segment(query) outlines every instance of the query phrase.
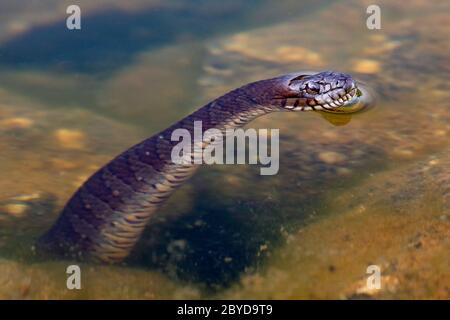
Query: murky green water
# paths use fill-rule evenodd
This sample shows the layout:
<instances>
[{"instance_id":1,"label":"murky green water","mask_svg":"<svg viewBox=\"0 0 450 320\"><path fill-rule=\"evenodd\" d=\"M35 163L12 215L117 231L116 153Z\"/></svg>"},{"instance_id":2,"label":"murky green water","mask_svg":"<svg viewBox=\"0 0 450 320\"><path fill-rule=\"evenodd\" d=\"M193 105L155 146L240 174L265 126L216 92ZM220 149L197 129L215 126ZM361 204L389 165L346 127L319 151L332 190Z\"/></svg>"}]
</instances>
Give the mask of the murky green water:
<instances>
[{"instance_id":1,"label":"murky green water","mask_svg":"<svg viewBox=\"0 0 450 320\"><path fill-rule=\"evenodd\" d=\"M381 1L382 30L367 30L365 23L368 1L256 1L134 1L82 1L82 31L68 31L65 27L65 9L70 2L50 1L44 3L4 1L0 4L0 228L0 298L371 298L450 298L449 218L450 206L450 162L449 29L448 4L414 0L406 6L400 1ZM315 113L275 113L250 123L251 128L280 128L280 172L274 176L260 176L258 166L223 166L205 167L170 199L154 220L125 264L117 266L83 264L83 291L67 291L65 269L71 261L49 261L33 255L33 241L53 223L65 202L82 182L117 153L164 128L210 100L244 83L298 70L330 70L348 72L367 83L377 94L377 108L353 117L347 125L334 126ZM379 265L382 272L382 289L370 290L365 286L367 265Z\"/></svg>"}]
</instances>

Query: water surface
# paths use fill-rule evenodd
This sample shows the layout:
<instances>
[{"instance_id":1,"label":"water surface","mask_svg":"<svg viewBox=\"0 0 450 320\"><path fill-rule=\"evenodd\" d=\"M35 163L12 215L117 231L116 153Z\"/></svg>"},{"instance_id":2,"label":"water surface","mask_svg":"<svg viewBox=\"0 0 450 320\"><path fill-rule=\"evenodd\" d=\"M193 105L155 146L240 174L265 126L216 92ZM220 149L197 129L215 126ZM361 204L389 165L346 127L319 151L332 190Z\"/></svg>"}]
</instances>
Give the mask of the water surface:
<instances>
[{"instance_id":1,"label":"water surface","mask_svg":"<svg viewBox=\"0 0 450 320\"><path fill-rule=\"evenodd\" d=\"M40 5L2 1L0 11L12 13L3 17L0 38L0 186L0 298L433 298L449 298L449 214L450 206L448 165L450 157L448 138L450 127L449 83L448 4L414 0L406 8L401 1L382 1L382 30L368 30L365 26L367 1L305 1L263 2L238 0L227 2L195 1L141 1L81 4L83 12L82 31L65 30L65 3L53 1ZM33 241L52 224L67 199L88 176L118 153L167 126L212 99L244 83L294 71L327 69L349 72L372 87L377 95L377 108L356 116L344 126L333 126L316 113L278 113L255 120L250 128L280 128L280 172L274 176L260 176L258 166L223 166L205 167L173 196L157 216L126 263L114 267L82 263L84 289L74 293L65 288L65 268L71 261L50 261L33 255ZM369 291L365 286L367 265L380 265L384 281L381 291Z\"/></svg>"}]
</instances>

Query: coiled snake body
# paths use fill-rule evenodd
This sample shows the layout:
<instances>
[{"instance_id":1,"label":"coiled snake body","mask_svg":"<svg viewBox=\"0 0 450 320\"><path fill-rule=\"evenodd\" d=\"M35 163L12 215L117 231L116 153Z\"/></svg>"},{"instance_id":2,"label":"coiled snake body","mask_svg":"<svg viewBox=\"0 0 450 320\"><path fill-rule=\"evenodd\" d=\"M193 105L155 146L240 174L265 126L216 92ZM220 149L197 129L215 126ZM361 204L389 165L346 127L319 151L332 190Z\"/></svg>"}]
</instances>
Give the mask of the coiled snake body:
<instances>
[{"instance_id":1,"label":"coiled snake body","mask_svg":"<svg viewBox=\"0 0 450 320\"><path fill-rule=\"evenodd\" d=\"M126 258L154 213L176 189L192 175L199 165L191 163L176 164L171 159L171 150L178 143L171 140L171 134L175 129L184 128L193 134L194 121L201 121L203 132L214 127L224 133L227 129L241 127L257 117L275 111L302 111L317 110L337 112L344 112L358 100L358 89L354 80L348 74L326 71L318 73L296 73L251 83L230 92L209 103L168 128L125 151L95 173L80 187L67 203L58 219L48 232L37 241L37 249L49 253L72 258L93 260L105 262L119 262Z\"/></svg>"}]
</instances>

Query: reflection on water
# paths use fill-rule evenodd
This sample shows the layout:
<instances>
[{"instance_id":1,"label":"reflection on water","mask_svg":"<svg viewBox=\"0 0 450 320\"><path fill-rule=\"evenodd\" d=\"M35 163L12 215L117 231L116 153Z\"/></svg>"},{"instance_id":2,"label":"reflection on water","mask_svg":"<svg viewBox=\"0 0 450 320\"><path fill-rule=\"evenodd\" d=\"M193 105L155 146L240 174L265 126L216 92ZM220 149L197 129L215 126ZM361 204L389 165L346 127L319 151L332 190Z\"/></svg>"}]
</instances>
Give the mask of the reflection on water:
<instances>
[{"instance_id":1,"label":"reflection on water","mask_svg":"<svg viewBox=\"0 0 450 320\"><path fill-rule=\"evenodd\" d=\"M448 61L448 4L430 4L426 1L415 0L406 8L399 2L380 2L383 14L382 30L370 31L365 28L365 1L324 2L288 1L278 4L236 0L226 4L207 1L178 1L168 4L140 1L108 7L87 4L81 32L69 32L61 27L64 15L37 10L33 15L28 7L10 7L21 21L35 21L22 28L11 22L0 35L0 164L3 175L0 191L0 297L59 298L214 298L319 298L388 297L448 298L448 251L450 196L448 134L450 130ZM52 224L65 201L93 171L129 146L167 126L209 100L244 83L292 71L332 69L347 72L366 82L378 94L377 108L348 119L325 118L319 113L278 113L258 119L249 126L257 128L280 128L280 174L270 177L258 175L259 169L252 166L219 166L204 168L169 200L168 205L159 212L124 266L82 265L86 273L85 291L78 293L61 290L61 274L68 262L47 260L33 256L32 241ZM365 269L370 263L382 266L386 287L377 293L364 290Z\"/></svg>"}]
</instances>

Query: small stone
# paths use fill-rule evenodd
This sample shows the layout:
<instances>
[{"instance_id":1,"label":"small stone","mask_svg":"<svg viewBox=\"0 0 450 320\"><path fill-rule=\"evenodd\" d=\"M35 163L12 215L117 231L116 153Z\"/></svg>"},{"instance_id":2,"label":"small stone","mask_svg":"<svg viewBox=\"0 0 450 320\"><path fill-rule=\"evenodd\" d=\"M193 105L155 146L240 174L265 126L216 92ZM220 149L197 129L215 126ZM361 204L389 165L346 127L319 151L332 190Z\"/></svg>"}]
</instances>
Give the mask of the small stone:
<instances>
[{"instance_id":1,"label":"small stone","mask_svg":"<svg viewBox=\"0 0 450 320\"><path fill-rule=\"evenodd\" d=\"M342 167L340 167L336 169L337 174L340 176L349 176L353 173L352 172L350 169Z\"/></svg>"},{"instance_id":2,"label":"small stone","mask_svg":"<svg viewBox=\"0 0 450 320\"><path fill-rule=\"evenodd\" d=\"M62 148L69 149L73 149L80 150L85 148L85 142L86 138L84 133L78 130L66 129L59 129L55 132L55 136L58 142Z\"/></svg>"},{"instance_id":3,"label":"small stone","mask_svg":"<svg viewBox=\"0 0 450 320\"><path fill-rule=\"evenodd\" d=\"M298 62L304 63L308 65L313 65L318 66L323 65L323 61L319 53L310 50L303 47L297 46L282 46L277 48L275 52L281 60L293 63L300 63Z\"/></svg>"},{"instance_id":4,"label":"small stone","mask_svg":"<svg viewBox=\"0 0 450 320\"><path fill-rule=\"evenodd\" d=\"M242 182L240 178L234 175L229 175L225 177L226 182L230 185L234 187L236 187L240 186Z\"/></svg>"},{"instance_id":5,"label":"small stone","mask_svg":"<svg viewBox=\"0 0 450 320\"><path fill-rule=\"evenodd\" d=\"M378 61L367 59L361 59L356 61L352 68L353 71L360 73L370 74L374 74L380 72L381 69L380 64Z\"/></svg>"},{"instance_id":6,"label":"small stone","mask_svg":"<svg viewBox=\"0 0 450 320\"><path fill-rule=\"evenodd\" d=\"M357 209L357 211L356 209L357 213L361 213L360 214L365 212L366 211L366 207L364 205L360 205Z\"/></svg>"},{"instance_id":7,"label":"small stone","mask_svg":"<svg viewBox=\"0 0 450 320\"><path fill-rule=\"evenodd\" d=\"M439 160L435 159L431 160L427 163L431 166L434 166L438 164L439 164Z\"/></svg>"},{"instance_id":8,"label":"small stone","mask_svg":"<svg viewBox=\"0 0 450 320\"><path fill-rule=\"evenodd\" d=\"M0 123L0 128L9 129L25 129L29 128L34 124L33 120L27 118L21 117L17 117L13 118L3 119Z\"/></svg>"},{"instance_id":9,"label":"small stone","mask_svg":"<svg viewBox=\"0 0 450 320\"><path fill-rule=\"evenodd\" d=\"M224 76L228 76L232 75L233 71L229 69L219 68L218 68L213 65L207 65L209 66L204 66L204 70L210 74Z\"/></svg>"},{"instance_id":10,"label":"small stone","mask_svg":"<svg viewBox=\"0 0 450 320\"><path fill-rule=\"evenodd\" d=\"M33 192L35 193L27 194L22 194L14 197L13 200L18 201L26 202L39 199L41 198L41 193L39 192Z\"/></svg>"},{"instance_id":11,"label":"small stone","mask_svg":"<svg viewBox=\"0 0 450 320\"><path fill-rule=\"evenodd\" d=\"M394 150L393 155L399 158L410 158L414 156L414 152L412 150L408 149L399 148Z\"/></svg>"},{"instance_id":12,"label":"small stone","mask_svg":"<svg viewBox=\"0 0 450 320\"><path fill-rule=\"evenodd\" d=\"M329 130L325 130L321 133L324 138L335 140L338 138L339 138L339 136L336 131ZM301 136L302 138L303 136L303 132Z\"/></svg>"},{"instance_id":13,"label":"small stone","mask_svg":"<svg viewBox=\"0 0 450 320\"><path fill-rule=\"evenodd\" d=\"M374 34L369 37L371 41L380 43L381 42L385 42L387 39L385 35L381 34Z\"/></svg>"},{"instance_id":14,"label":"small stone","mask_svg":"<svg viewBox=\"0 0 450 320\"><path fill-rule=\"evenodd\" d=\"M327 151L319 153L318 158L323 162L331 165L343 162L347 158L343 154L331 151Z\"/></svg>"},{"instance_id":15,"label":"small stone","mask_svg":"<svg viewBox=\"0 0 450 320\"><path fill-rule=\"evenodd\" d=\"M28 209L29 209L28 205L24 204L18 204L10 203L12 204L7 204L3 206L2 207L2 211L11 216L18 218L24 217L25 216Z\"/></svg>"},{"instance_id":16,"label":"small stone","mask_svg":"<svg viewBox=\"0 0 450 320\"><path fill-rule=\"evenodd\" d=\"M195 226L200 227L206 224L204 221L199 219L200 220L196 220L194 223Z\"/></svg>"},{"instance_id":17,"label":"small stone","mask_svg":"<svg viewBox=\"0 0 450 320\"><path fill-rule=\"evenodd\" d=\"M384 55L388 53L401 45L401 43L397 41L391 41L387 42L381 43L374 45L369 46L371 47L367 47L362 50L362 53L366 55L375 57L377 56Z\"/></svg>"}]
</instances>

